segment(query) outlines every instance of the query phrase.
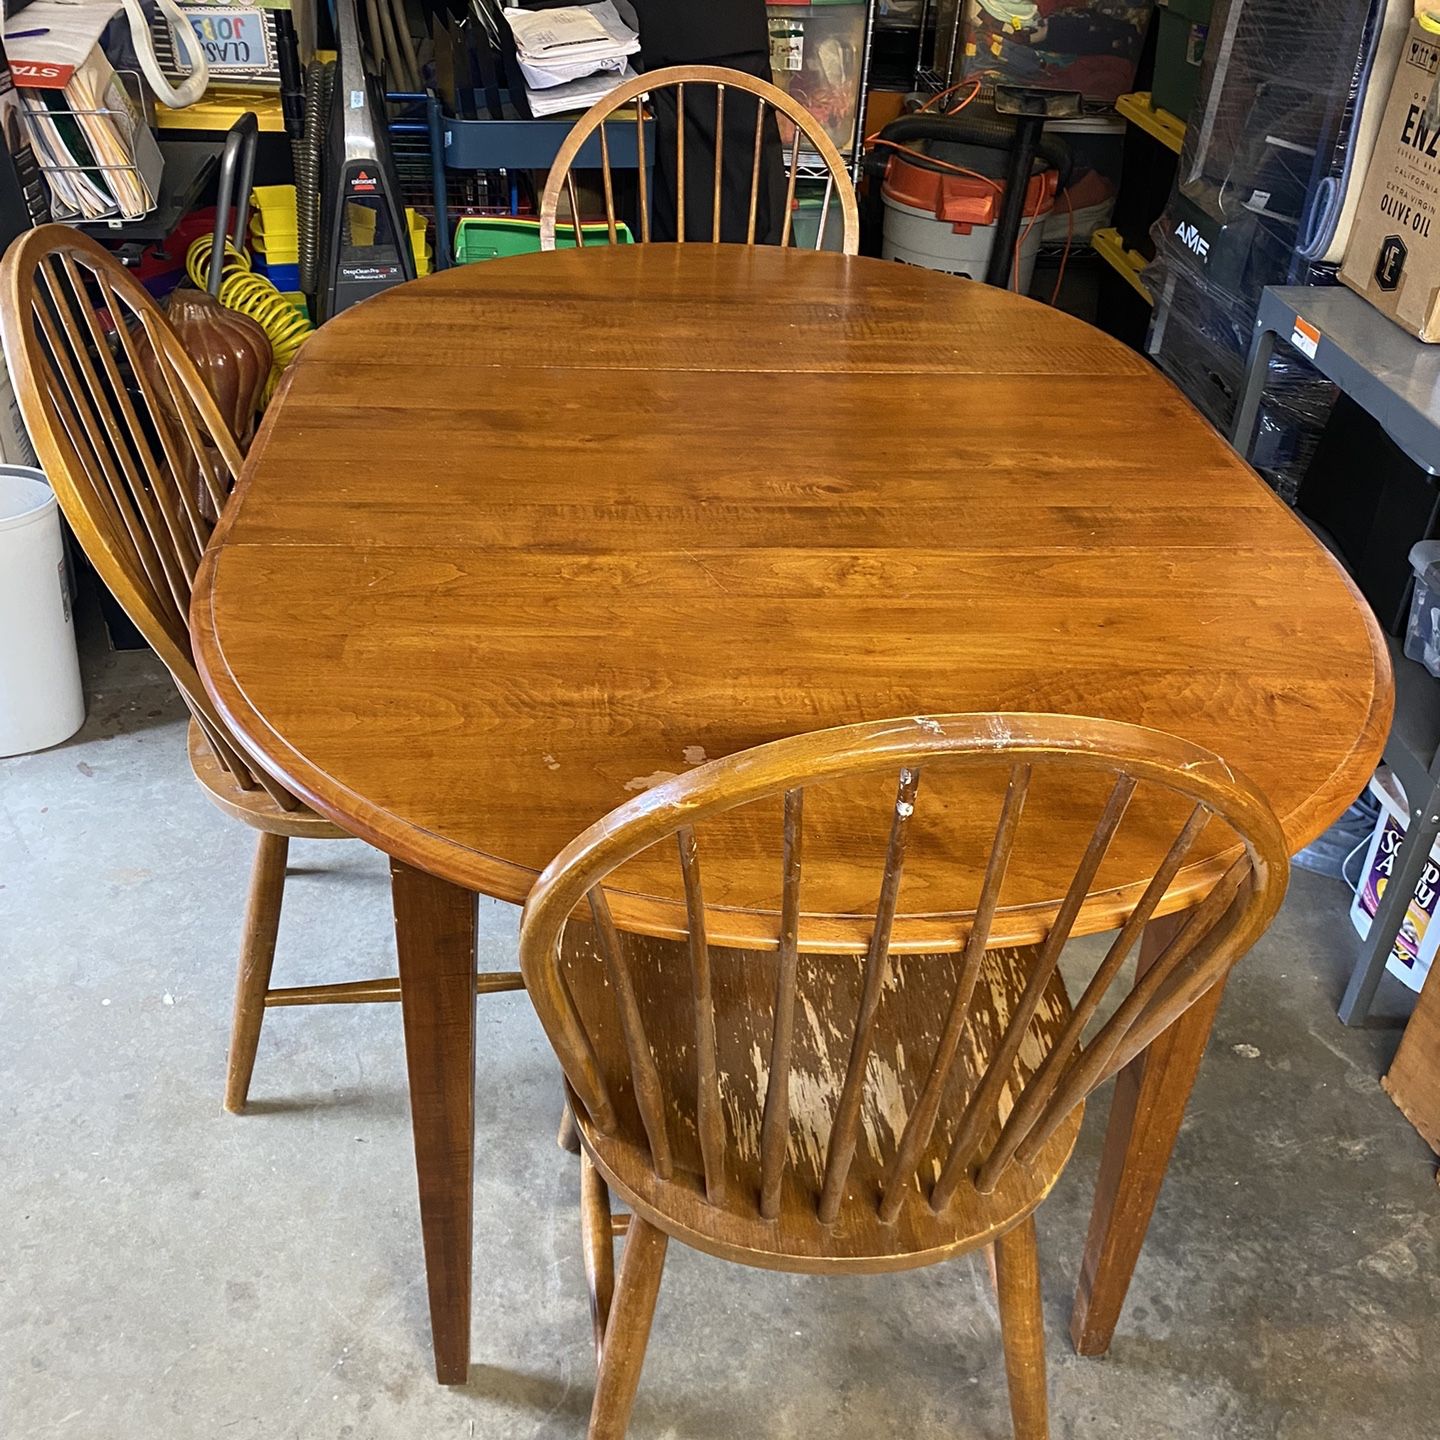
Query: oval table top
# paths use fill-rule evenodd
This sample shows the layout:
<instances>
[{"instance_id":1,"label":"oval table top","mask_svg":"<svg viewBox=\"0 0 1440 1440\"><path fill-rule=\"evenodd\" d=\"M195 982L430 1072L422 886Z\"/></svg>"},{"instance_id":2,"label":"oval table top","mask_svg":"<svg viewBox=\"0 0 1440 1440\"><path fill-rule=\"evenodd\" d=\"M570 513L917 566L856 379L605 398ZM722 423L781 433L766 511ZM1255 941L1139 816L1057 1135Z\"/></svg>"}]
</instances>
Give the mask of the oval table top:
<instances>
[{"instance_id":1,"label":"oval table top","mask_svg":"<svg viewBox=\"0 0 1440 1440\"><path fill-rule=\"evenodd\" d=\"M995 289L892 263L789 250L699 246L633 246L544 254L446 271L354 307L309 340L270 411L200 574L193 611L199 665L215 701L247 747L319 811L402 860L481 893L521 902L538 870L579 831L656 780L757 743L828 725L899 715L1028 710L1116 718L1174 732L1212 748L1260 785L1297 850L1329 824L1362 787L1382 751L1393 699L1386 645L1369 610L1335 562L1170 383L1130 350L1076 319ZM916 857L986 854L999 790L917 809L896 937L931 949L960 940L968 906L949 875ZM806 913L829 917L836 949L864 942L857 916L873 912L890 805L882 789L839 806L806 840L807 881L824 857L830 878L802 897ZM711 937L743 944L773 933L779 886L779 818L764 863L707 852L706 900L725 911ZM1079 823L1072 794L1033 798L1033 852L1017 850L1003 900L1014 907L1053 899L1056 849L1083 850L1099 803ZM612 907L622 925L673 932L680 882L674 857L634 865ZM1143 825L1119 836L1099 876L1107 896L1133 897L1171 835ZM1194 893L1234 838L1205 832L1167 909ZM1078 929L1113 921L1101 904Z\"/></svg>"}]
</instances>

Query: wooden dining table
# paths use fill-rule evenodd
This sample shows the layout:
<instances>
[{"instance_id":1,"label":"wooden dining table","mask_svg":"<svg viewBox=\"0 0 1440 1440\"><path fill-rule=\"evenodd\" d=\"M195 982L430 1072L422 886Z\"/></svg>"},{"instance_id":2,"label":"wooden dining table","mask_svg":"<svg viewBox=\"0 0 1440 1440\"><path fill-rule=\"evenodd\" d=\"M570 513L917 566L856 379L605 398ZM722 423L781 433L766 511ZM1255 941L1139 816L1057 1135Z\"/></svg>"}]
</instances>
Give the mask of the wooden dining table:
<instances>
[{"instance_id":1,"label":"wooden dining table","mask_svg":"<svg viewBox=\"0 0 1440 1440\"><path fill-rule=\"evenodd\" d=\"M579 831L659 778L783 735L866 718L971 711L1036 711L1107 717L1169 730L1217 751L1261 786L1298 851L1348 806L1378 761L1393 702L1386 648L1369 609L1332 559L1174 387L1137 355L1081 321L1012 294L899 264L786 249L639 245L531 256L447 271L360 304L309 340L268 413L197 581L192 619L204 683L245 747L313 807L390 855L416 1158L437 1377L462 1382L470 1364L476 893L522 903L538 871ZM1071 1325L1075 1346L1090 1355L1109 1345L1220 998L1212 991L1117 1079ZM937 949L962 944L968 916L922 886L900 897ZM849 870L837 849L836 915L873 908L878 872ZM664 931L670 900L639 887L615 913L628 927ZM710 922L712 942L754 942L753 908L738 902ZM1143 857L1112 855L1108 894L1134 894ZM1148 927L1141 965L1177 923L1167 915ZM1104 905L1081 928L1106 926Z\"/></svg>"}]
</instances>

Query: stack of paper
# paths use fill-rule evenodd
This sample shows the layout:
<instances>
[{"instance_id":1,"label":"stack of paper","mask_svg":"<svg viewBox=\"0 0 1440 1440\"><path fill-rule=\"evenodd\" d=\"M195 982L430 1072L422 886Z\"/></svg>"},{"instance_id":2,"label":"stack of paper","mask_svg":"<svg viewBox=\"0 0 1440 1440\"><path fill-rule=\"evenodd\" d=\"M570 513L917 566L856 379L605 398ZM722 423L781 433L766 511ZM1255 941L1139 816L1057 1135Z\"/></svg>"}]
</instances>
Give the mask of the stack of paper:
<instances>
[{"instance_id":1,"label":"stack of paper","mask_svg":"<svg viewBox=\"0 0 1440 1440\"><path fill-rule=\"evenodd\" d=\"M117 7L64 0L32 0L19 17L7 17L6 47L32 148L52 194L54 219L60 220L135 219L148 213L157 204L163 161L152 134L97 42Z\"/></svg>"},{"instance_id":2,"label":"stack of paper","mask_svg":"<svg viewBox=\"0 0 1440 1440\"><path fill-rule=\"evenodd\" d=\"M162 160L147 127L134 111L126 93L98 46L74 71L64 88L27 88L19 90L31 143L41 170L50 187L55 218L89 221L110 217L136 220L155 207Z\"/></svg>"},{"instance_id":3,"label":"stack of paper","mask_svg":"<svg viewBox=\"0 0 1440 1440\"><path fill-rule=\"evenodd\" d=\"M641 48L637 31L623 20L612 0L599 0L592 4L560 7L539 11L508 9L504 12L512 32L532 114L538 116L587 108L636 73L627 60Z\"/></svg>"}]
</instances>

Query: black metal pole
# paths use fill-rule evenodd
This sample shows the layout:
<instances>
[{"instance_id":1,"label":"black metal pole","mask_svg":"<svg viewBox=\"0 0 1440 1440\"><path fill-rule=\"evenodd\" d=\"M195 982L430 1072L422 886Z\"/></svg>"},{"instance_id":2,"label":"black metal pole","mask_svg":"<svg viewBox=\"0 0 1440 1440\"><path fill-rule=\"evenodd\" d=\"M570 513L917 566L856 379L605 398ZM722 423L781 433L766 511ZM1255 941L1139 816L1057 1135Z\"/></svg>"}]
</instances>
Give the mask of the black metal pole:
<instances>
[{"instance_id":1,"label":"black metal pole","mask_svg":"<svg viewBox=\"0 0 1440 1440\"><path fill-rule=\"evenodd\" d=\"M993 248L990 255L985 278L987 284L1005 288L1009 285L1012 260L1034 162L1046 117L1042 114L1016 116L1014 143L1010 153L1010 163Z\"/></svg>"}]
</instances>

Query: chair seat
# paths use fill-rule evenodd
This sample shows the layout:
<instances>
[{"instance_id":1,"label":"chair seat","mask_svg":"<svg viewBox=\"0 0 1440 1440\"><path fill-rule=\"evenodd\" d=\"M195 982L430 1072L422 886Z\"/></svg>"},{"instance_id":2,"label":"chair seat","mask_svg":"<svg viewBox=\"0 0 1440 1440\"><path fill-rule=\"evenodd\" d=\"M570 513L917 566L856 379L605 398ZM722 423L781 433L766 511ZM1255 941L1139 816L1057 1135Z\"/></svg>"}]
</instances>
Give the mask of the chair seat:
<instances>
[{"instance_id":1,"label":"chair seat","mask_svg":"<svg viewBox=\"0 0 1440 1440\"><path fill-rule=\"evenodd\" d=\"M723 1204L706 1199L695 1117L694 1007L684 943L628 935L623 938L641 1014L667 1102L667 1131L675 1165L671 1180L657 1178L631 1089L618 1013L588 926L571 918L562 944L565 977L610 1087L618 1118L616 1134L603 1135L583 1112L576 1116L582 1140L604 1178L638 1214L692 1247L758 1267L809 1272L867 1272L920 1266L988 1244L1034 1209L1051 1189L1073 1147L1083 1111L1072 1112L1028 1168L1012 1163L991 1195L980 1195L967 1180L940 1214L933 1212L928 1199L976 1076L982 1075L1023 990L1036 950L992 950L985 960L935 1131L918 1167L926 1194L913 1179L894 1223L881 1223L877 1211L885 1163L924 1084L956 988L959 955L908 957L902 976L892 976L881 1002L881 1041L869 1059L860 1137L844 1199L834 1225L821 1225L816 1212L831 1124L847 1065L863 970L863 956L802 955L799 994L808 998L796 1012L790 1087L791 1139L779 1216L770 1222L758 1217L761 1124L770 1053L776 958L774 953L711 948L719 1069L730 1160ZM1046 989L981 1148L987 1154L1021 1088L1049 1052L1072 1012L1058 973ZM902 1044L896 1036L925 1036L921 1045Z\"/></svg>"},{"instance_id":2,"label":"chair seat","mask_svg":"<svg viewBox=\"0 0 1440 1440\"><path fill-rule=\"evenodd\" d=\"M220 764L199 724L192 718L189 724L187 739L189 757L195 777L222 811L260 831L297 838L350 838L349 833L303 804L294 810L283 809L262 786L247 790L241 787L234 776Z\"/></svg>"}]
</instances>

